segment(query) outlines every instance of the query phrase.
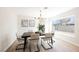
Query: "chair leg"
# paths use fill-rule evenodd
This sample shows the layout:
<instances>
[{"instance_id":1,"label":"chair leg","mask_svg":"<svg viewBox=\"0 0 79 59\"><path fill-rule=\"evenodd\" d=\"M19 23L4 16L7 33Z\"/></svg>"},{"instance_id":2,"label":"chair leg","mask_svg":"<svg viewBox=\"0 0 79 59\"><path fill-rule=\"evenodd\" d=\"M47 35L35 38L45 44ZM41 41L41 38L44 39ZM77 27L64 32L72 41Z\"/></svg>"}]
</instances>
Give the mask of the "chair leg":
<instances>
[{"instance_id":1,"label":"chair leg","mask_svg":"<svg viewBox=\"0 0 79 59\"><path fill-rule=\"evenodd\" d=\"M31 43L29 41L29 50L31 53Z\"/></svg>"},{"instance_id":2,"label":"chair leg","mask_svg":"<svg viewBox=\"0 0 79 59\"><path fill-rule=\"evenodd\" d=\"M53 42L52 37L48 44L52 49L53 47ZM51 42L50 43L50 41L51 41Z\"/></svg>"},{"instance_id":3,"label":"chair leg","mask_svg":"<svg viewBox=\"0 0 79 59\"><path fill-rule=\"evenodd\" d=\"M20 46L24 44L20 44L16 46L16 50L20 50L24 48L17 48Z\"/></svg>"},{"instance_id":4,"label":"chair leg","mask_svg":"<svg viewBox=\"0 0 79 59\"><path fill-rule=\"evenodd\" d=\"M38 53L40 50L39 44L38 43L37 45Z\"/></svg>"}]
</instances>

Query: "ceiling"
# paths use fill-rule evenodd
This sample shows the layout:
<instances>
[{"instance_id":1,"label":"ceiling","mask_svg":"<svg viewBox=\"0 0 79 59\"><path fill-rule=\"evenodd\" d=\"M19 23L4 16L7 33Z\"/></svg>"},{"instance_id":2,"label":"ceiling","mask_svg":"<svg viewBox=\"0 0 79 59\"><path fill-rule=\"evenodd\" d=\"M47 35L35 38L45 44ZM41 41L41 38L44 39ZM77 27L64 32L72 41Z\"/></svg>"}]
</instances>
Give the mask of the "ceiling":
<instances>
[{"instance_id":1,"label":"ceiling","mask_svg":"<svg viewBox=\"0 0 79 59\"><path fill-rule=\"evenodd\" d=\"M52 17L62 13L70 10L74 8L72 7L49 7L45 9L44 7L16 7L14 8L18 16L19 15L23 15L35 17L39 17L40 15L40 10L42 10L41 15L42 13L42 17Z\"/></svg>"}]
</instances>

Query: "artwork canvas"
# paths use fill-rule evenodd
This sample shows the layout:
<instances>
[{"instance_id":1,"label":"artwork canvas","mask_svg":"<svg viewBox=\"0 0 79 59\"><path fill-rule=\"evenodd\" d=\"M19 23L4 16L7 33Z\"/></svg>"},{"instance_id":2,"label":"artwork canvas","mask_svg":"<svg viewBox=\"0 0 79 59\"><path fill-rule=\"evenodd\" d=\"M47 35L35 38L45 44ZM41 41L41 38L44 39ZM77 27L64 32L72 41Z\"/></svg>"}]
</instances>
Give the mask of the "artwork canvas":
<instances>
[{"instance_id":1,"label":"artwork canvas","mask_svg":"<svg viewBox=\"0 0 79 59\"><path fill-rule=\"evenodd\" d=\"M21 26L24 27L28 27L28 20L22 20L21 22Z\"/></svg>"},{"instance_id":2,"label":"artwork canvas","mask_svg":"<svg viewBox=\"0 0 79 59\"><path fill-rule=\"evenodd\" d=\"M70 16L68 17L56 20L53 21L53 24L55 28L55 30L67 32L71 32L74 33L75 23L75 16Z\"/></svg>"}]
</instances>

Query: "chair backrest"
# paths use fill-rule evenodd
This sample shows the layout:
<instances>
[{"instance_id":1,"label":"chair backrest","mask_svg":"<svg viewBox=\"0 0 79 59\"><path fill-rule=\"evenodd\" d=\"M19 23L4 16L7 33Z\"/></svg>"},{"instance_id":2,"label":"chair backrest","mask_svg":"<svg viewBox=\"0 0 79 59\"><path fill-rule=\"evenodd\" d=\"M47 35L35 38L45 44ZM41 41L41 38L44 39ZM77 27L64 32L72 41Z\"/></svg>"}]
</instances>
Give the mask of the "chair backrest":
<instances>
[{"instance_id":1,"label":"chair backrest","mask_svg":"<svg viewBox=\"0 0 79 59\"><path fill-rule=\"evenodd\" d=\"M33 32L28 32L29 35L34 34L36 33Z\"/></svg>"},{"instance_id":2,"label":"chair backrest","mask_svg":"<svg viewBox=\"0 0 79 59\"><path fill-rule=\"evenodd\" d=\"M23 36L18 33L16 33L16 36L17 40L21 40L25 38L20 37Z\"/></svg>"},{"instance_id":3,"label":"chair backrest","mask_svg":"<svg viewBox=\"0 0 79 59\"><path fill-rule=\"evenodd\" d=\"M17 32L16 36L17 38L21 38L21 34L20 36Z\"/></svg>"},{"instance_id":4,"label":"chair backrest","mask_svg":"<svg viewBox=\"0 0 79 59\"><path fill-rule=\"evenodd\" d=\"M26 32L23 34L30 35L35 32Z\"/></svg>"},{"instance_id":5,"label":"chair backrest","mask_svg":"<svg viewBox=\"0 0 79 59\"><path fill-rule=\"evenodd\" d=\"M45 33L45 37L49 38L52 37L52 33Z\"/></svg>"},{"instance_id":6,"label":"chair backrest","mask_svg":"<svg viewBox=\"0 0 79 59\"><path fill-rule=\"evenodd\" d=\"M39 34L32 33L31 35L31 39L39 39Z\"/></svg>"}]
</instances>

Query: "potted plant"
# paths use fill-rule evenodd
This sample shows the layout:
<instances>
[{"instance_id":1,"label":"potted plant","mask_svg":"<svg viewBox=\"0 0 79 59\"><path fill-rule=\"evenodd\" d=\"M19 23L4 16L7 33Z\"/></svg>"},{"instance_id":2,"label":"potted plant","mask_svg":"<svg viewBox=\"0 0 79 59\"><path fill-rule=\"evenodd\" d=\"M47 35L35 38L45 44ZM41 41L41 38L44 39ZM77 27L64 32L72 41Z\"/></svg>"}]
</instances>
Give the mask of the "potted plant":
<instances>
[{"instance_id":1,"label":"potted plant","mask_svg":"<svg viewBox=\"0 0 79 59\"><path fill-rule=\"evenodd\" d=\"M44 33L45 29L45 25L43 25L39 24L38 29L38 30L40 33Z\"/></svg>"}]
</instances>

